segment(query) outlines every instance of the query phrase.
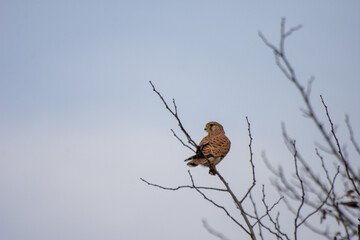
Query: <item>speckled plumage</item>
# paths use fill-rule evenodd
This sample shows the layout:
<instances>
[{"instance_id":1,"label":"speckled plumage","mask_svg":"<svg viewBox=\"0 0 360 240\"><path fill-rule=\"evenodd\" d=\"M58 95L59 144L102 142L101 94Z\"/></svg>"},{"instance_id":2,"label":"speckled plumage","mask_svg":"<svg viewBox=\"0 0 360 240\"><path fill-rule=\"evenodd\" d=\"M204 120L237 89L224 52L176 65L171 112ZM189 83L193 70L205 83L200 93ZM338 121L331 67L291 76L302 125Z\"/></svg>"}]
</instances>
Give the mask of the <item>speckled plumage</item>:
<instances>
[{"instance_id":1,"label":"speckled plumage","mask_svg":"<svg viewBox=\"0 0 360 240\"><path fill-rule=\"evenodd\" d=\"M224 129L223 129L222 125L216 122L210 122L206 124L205 130L208 132L208 135L202 139L201 143L200 141L198 152L193 156L184 161L191 161L186 165L194 167L200 165L210 167L210 171L226 156L230 149L231 142L225 135Z\"/></svg>"}]
</instances>

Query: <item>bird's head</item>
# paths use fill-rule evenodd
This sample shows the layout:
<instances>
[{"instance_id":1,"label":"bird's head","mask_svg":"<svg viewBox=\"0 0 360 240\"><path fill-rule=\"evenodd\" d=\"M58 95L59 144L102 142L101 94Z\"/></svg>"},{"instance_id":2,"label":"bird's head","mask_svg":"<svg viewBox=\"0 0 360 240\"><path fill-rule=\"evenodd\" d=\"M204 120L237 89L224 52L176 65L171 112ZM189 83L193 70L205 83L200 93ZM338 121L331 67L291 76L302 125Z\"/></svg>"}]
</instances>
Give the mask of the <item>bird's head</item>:
<instances>
[{"instance_id":1,"label":"bird's head","mask_svg":"<svg viewBox=\"0 0 360 240\"><path fill-rule=\"evenodd\" d=\"M208 132L209 134L212 133L220 132L224 132L222 125L216 122L212 121L212 122L207 123L204 130Z\"/></svg>"}]
</instances>

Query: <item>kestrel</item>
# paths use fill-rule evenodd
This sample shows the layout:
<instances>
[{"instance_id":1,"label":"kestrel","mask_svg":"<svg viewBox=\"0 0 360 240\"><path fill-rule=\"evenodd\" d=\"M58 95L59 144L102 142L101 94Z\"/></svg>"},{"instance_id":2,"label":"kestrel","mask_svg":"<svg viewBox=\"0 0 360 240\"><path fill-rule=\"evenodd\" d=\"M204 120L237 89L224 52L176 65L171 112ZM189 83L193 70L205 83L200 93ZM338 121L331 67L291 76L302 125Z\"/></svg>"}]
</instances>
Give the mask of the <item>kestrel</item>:
<instances>
[{"instance_id":1,"label":"kestrel","mask_svg":"<svg viewBox=\"0 0 360 240\"><path fill-rule=\"evenodd\" d=\"M216 122L210 122L206 124L206 125L204 130L208 132L207 136L203 138L199 145L199 147L195 155L185 160L186 161L191 161L186 164L192 167L202 165L210 168L209 173L215 175L215 167L226 155L229 152L231 143L229 139L225 135L224 129L223 129L222 125Z\"/></svg>"}]
</instances>

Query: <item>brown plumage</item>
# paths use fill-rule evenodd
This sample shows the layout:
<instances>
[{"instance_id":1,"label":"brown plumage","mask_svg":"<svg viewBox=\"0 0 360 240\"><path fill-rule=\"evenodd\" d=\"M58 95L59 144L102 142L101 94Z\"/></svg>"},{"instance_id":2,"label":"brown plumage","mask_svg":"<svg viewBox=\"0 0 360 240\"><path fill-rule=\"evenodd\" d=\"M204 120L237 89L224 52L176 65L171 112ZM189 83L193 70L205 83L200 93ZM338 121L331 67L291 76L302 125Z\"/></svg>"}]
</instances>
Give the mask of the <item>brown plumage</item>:
<instances>
[{"instance_id":1,"label":"brown plumage","mask_svg":"<svg viewBox=\"0 0 360 240\"><path fill-rule=\"evenodd\" d=\"M223 129L222 125L216 122L210 122L206 124L205 129L208 133L208 135L202 139L199 145L199 149L195 155L185 160L186 161L191 161L186 165L193 167L200 165L210 167L210 173L214 173L215 166L224 158L229 151L231 143L229 139L225 135L224 129Z\"/></svg>"}]
</instances>

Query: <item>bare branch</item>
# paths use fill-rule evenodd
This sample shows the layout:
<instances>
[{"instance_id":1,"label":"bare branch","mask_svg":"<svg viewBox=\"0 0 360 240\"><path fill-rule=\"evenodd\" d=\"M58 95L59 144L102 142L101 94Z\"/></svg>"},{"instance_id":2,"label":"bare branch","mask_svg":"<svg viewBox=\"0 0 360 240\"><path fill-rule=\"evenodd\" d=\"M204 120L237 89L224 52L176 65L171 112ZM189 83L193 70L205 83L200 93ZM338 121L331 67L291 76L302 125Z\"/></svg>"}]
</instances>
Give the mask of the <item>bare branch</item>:
<instances>
[{"instance_id":1,"label":"bare branch","mask_svg":"<svg viewBox=\"0 0 360 240\"><path fill-rule=\"evenodd\" d=\"M182 123L178 116L177 107L175 101L175 99L173 99L174 111L170 108L162 96L156 89L152 82L150 81L149 80L150 86L151 84L153 90L160 98L164 104L167 110L175 117L178 122L178 125L186 137L188 141L188 143L195 147L197 150L198 148L198 147L196 143L192 139L185 129L184 128Z\"/></svg>"},{"instance_id":2,"label":"bare branch","mask_svg":"<svg viewBox=\"0 0 360 240\"><path fill-rule=\"evenodd\" d=\"M257 222L251 226L253 226L254 227L256 223L258 223L261 219L259 219L259 214L258 216L256 204L252 196L251 192L250 191L249 196L250 200L253 206L255 217L256 220L257 218ZM264 240L264 238L262 232L262 228L260 224L258 224L259 234L260 239L263 240Z\"/></svg>"},{"instance_id":3,"label":"bare branch","mask_svg":"<svg viewBox=\"0 0 360 240\"><path fill-rule=\"evenodd\" d=\"M174 188L169 187L165 187L157 184L151 183L146 180L142 178L140 178L140 180L151 186L157 187L164 190L169 190L174 191L185 188L194 189L195 189L195 187L194 186L186 185L178 186ZM224 189L209 187L203 187L197 186L196 188L199 189L207 190L211 190L223 192L228 192L226 191L228 190Z\"/></svg>"},{"instance_id":4,"label":"bare branch","mask_svg":"<svg viewBox=\"0 0 360 240\"><path fill-rule=\"evenodd\" d=\"M354 137L353 131L351 126L349 117L347 114L345 117L346 126L347 125L350 136L350 140L352 143L357 153L360 155L360 147L357 143Z\"/></svg>"},{"instance_id":5,"label":"bare branch","mask_svg":"<svg viewBox=\"0 0 360 240\"><path fill-rule=\"evenodd\" d=\"M316 213L322 208L329 198L334 188L334 184L337 176L338 176L339 172L339 166L336 173L334 176L332 181L331 182L331 187L327 195L326 196L326 197L321 203L318 208L317 208L312 212L309 214L304 218L303 217L302 221L297 225L300 226L309 218Z\"/></svg>"},{"instance_id":6,"label":"bare branch","mask_svg":"<svg viewBox=\"0 0 360 240\"><path fill-rule=\"evenodd\" d=\"M282 198L280 198L269 210L268 208L268 212L263 215L260 219L257 213L257 209L255 201L253 200L251 192L250 192L249 196L254 209L255 217L252 217L257 220L253 226L258 225L259 231L259 235L262 240L264 239L262 232L262 228L266 229L267 231L277 237L277 239L282 239L281 235L280 235L279 231L275 231L273 230L269 227L263 224L261 220L265 217L268 216L273 207L277 205ZM279 226L279 224L276 225Z\"/></svg>"},{"instance_id":7,"label":"bare branch","mask_svg":"<svg viewBox=\"0 0 360 240\"><path fill-rule=\"evenodd\" d=\"M276 63L279 68L290 81L294 83L296 87L299 91L305 103L307 109L306 114L312 119L327 143L330 148L332 153L340 160L345 167L348 174L348 179L352 182L353 186L358 194L360 195L360 193L354 181L352 176L356 176L355 175L351 168L347 167L348 163L344 161L344 157L342 153L339 149L339 144L337 148L331 140L331 138L326 132L322 124L316 115L310 102L309 94L309 90L306 91L304 87L300 84L295 74L295 72L287 58L285 54L284 46L285 38L292 34L296 30L300 29L300 25L287 31L285 29L285 19L282 19L281 24L281 33L279 47L276 47L268 42L265 37L261 34L259 34L261 38L268 47L273 50L276 62Z\"/></svg>"},{"instance_id":8,"label":"bare branch","mask_svg":"<svg viewBox=\"0 0 360 240\"><path fill-rule=\"evenodd\" d=\"M331 127L331 130L333 137L335 140L340 158L342 162L345 167L345 170L348 178L351 182L355 191L356 191L359 196L360 196L360 192L353 178L350 173L348 162L344 157L341 149L340 144L336 135L333 124L328 111L328 108L325 103L322 96L320 95L321 100L326 112L327 117Z\"/></svg>"},{"instance_id":9,"label":"bare branch","mask_svg":"<svg viewBox=\"0 0 360 240\"><path fill-rule=\"evenodd\" d=\"M268 41L264 35L260 32L258 32L259 37L262 39L266 46L267 46L274 51L274 55L278 55L279 53L279 52L275 46Z\"/></svg>"},{"instance_id":10,"label":"bare branch","mask_svg":"<svg viewBox=\"0 0 360 240\"><path fill-rule=\"evenodd\" d=\"M301 88L304 93L305 93L303 87L302 87L298 84L296 79L295 72L290 64L290 63L285 55L284 45L285 43L285 39L289 36L294 32L298 30L302 27L301 25L291 28L287 31L285 29L285 22L286 22L285 18L282 18L281 23L280 43L278 48L273 45L267 41L267 40L261 32L259 34L260 37L267 46L271 49L272 49L274 54L276 63L279 68L284 74L286 77L297 85L297 87Z\"/></svg>"},{"instance_id":11,"label":"bare branch","mask_svg":"<svg viewBox=\"0 0 360 240\"><path fill-rule=\"evenodd\" d=\"M333 239L332 238L329 233L328 230L323 231L316 228L312 225L311 225L306 222L304 222L304 225L309 228L313 232L326 237L329 239ZM284 198L284 202L287 207L290 211L291 212L292 212L295 216L296 212L292 207L289 202L286 198ZM301 220L301 215L300 218Z\"/></svg>"},{"instance_id":12,"label":"bare branch","mask_svg":"<svg viewBox=\"0 0 360 240\"><path fill-rule=\"evenodd\" d=\"M306 93L307 97L309 98L310 97L312 84L314 82L315 78L312 76L311 76L308 82Z\"/></svg>"},{"instance_id":13,"label":"bare branch","mask_svg":"<svg viewBox=\"0 0 360 240\"><path fill-rule=\"evenodd\" d=\"M316 155L320 158L322 165L322 167L326 175L327 181L328 179L329 184L331 184L331 182L328 171L325 165L323 157L322 157L318 151L317 147L316 149L315 147Z\"/></svg>"},{"instance_id":14,"label":"bare branch","mask_svg":"<svg viewBox=\"0 0 360 240\"><path fill-rule=\"evenodd\" d=\"M273 219L270 213L270 212L272 208L270 209L267 204L265 199L266 197L265 192L265 188L263 184L262 189L262 193L263 195L262 200L263 204L265 207L266 211L266 215L269 219L272 224L273 224L276 231L277 231L276 233L272 232L270 232L274 234L278 237L280 237L280 235L284 237L288 240L291 239L287 236L288 235L280 230L280 226L278 225L277 221ZM274 207L279 201L283 198L279 199L277 203L272 206Z\"/></svg>"},{"instance_id":15,"label":"bare branch","mask_svg":"<svg viewBox=\"0 0 360 240\"><path fill-rule=\"evenodd\" d=\"M268 216L275 206L279 204L280 202L284 197L283 196L279 198L277 202L276 202L269 208L265 202L265 206L267 210L265 214L264 214L259 218L257 220L253 225L254 226L260 222L264 217ZM264 186L263 184L263 201L265 201L265 197Z\"/></svg>"},{"instance_id":16,"label":"bare branch","mask_svg":"<svg viewBox=\"0 0 360 240\"><path fill-rule=\"evenodd\" d=\"M283 37L282 37L285 41L285 38L290 36L293 32L300 30L302 27L302 25L300 25L290 28L286 33L285 30L285 25L286 19L284 18L282 18L281 25L282 32L283 34L282 33Z\"/></svg>"},{"instance_id":17,"label":"bare branch","mask_svg":"<svg viewBox=\"0 0 360 240\"><path fill-rule=\"evenodd\" d=\"M188 145L183 142L176 134L172 128L171 130L173 134L182 144L184 146L188 148L195 153L197 152Z\"/></svg>"},{"instance_id":18,"label":"bare branch","mask_svg":"<svg viewBox=\"0 0 360 240\"><path fill-rule=\"evenodd\" d=\"M297 239L297 231L300 224L298 226L298 221L301 209L304 204L305 200L305 194L303 181L300 176L299 173L297 159L297 154L296 143L294 140L293 144L294 152L294 158L296 175L300 184L301 188L301 201L299 207L298 207L294 222L294 234L295 240Z\"/></svg>"},{"instance_id":19,"label":"bare branch","mask_svg":"<svg viewBox=\"0 0 360 240\"><path fill-rule=\"evenodd\" d=\"M328 190L328 189L321 179L318 177L312 169L312 168L305 160L300 153L297 153L297 159L301 164L304 168L307 174L309 174L310 178L323 192L323 193L327 194ZM287 133L285 128L283 124L283 136L286 144L290 152L294 153L294 150L292 145L293 141L287 134Z\"/></svg>"},{"instance_id":20,"label":"bare branch","mask_svg":"<svg viewBox=\"0 0 360 240\"><path fill-rule=\"evenodd\" d=\"M331 134L326 130L316 114L310 101L311 85L314 79L312 76L306 86L303 86L298 79L292 66L285 52L285 39L302 27L298 26L286 31L285 24L285 19L282 19L281 24L279 44L276 46L269 42L260 31L259 35L265 45L271 49L274 55L276 64L287 79L291 81L299 92L305 104L305 108L300 110L311 119L325 140L326 146L318 145L325 151L336 157L336 158L345 168L345 175L339 170L338 166L334 166L337 171L333 179L330 179L328 170L326 166L323 158L316 148L316 153L320 160L328 183L324 183L314 170L312 164L307 162L295 149L295 142L293 147L293 141L284 133L285 142L295 157L296 172L295 176L299 184L287 180L281 167L275 169L268 162L264 155L263 157L268 168L277 178L272 182L279 192L299 202L300 203L296 211L292 210L295 216L295 228L304 225L314 231L330 239L335 236L335 238L344 237L348 239L356 233L354 221L354 215L349 211L350 206L357 206L352 199L341 202L334 190L334 182L339 174L342 178L345 189L348 189L348 183L350 183L352 188L359 196L360 174L355 174L355 170L350 167L350 162L347 161L345 149L341 149L340 144L335 133L335 128L331 121L326 105L321 97L331 128ZM327 231L322 231L306 223L306 220L325 206L329 209L326 214L334 219L344 227L345 235L338 230L332 237ZM357 152L360 153L360 148L355 141L348 119L346 121L350 134L350 139ZM313 209L305 218L301 217L301 211L304 204L313 208ZM302 166L302 169L307 177L302 179L300 176L298 166L299 162ZM318 204L313 201L312 196L316 196L321 203ZM305 191L308 193L307 198L305 198ZM289 209L290 204L285 201ZM296 228L295 231L295 240L296 238Z\"/></svg>"},{"instance_id":21,"label":"bare branch","mask_svg":"<svg viewBox=\"0 0 360 240\"><path fill-rule=\"evenodd\" d=\"M253 163L253 159L252 144L253 139L251 134L250 123L248 119L248 117L246 117L247 122L248 126L248 132L250 141L249 144L250 158L250 162L252 169L252 174L253 180L252 184L245 195L244 196L240 201L241 204L246 198L251 191L255 185L256 184L255 171L255 167Z\"/></svg>"}]
</instances>

